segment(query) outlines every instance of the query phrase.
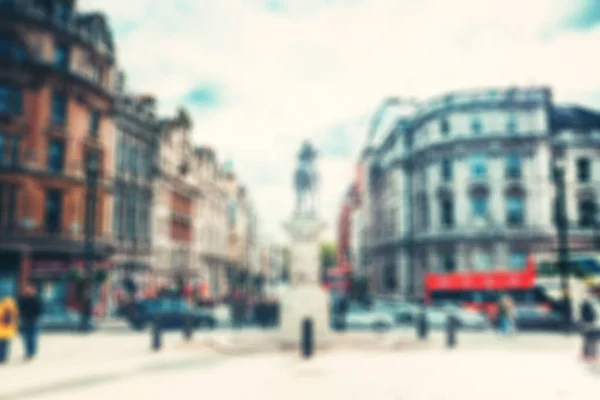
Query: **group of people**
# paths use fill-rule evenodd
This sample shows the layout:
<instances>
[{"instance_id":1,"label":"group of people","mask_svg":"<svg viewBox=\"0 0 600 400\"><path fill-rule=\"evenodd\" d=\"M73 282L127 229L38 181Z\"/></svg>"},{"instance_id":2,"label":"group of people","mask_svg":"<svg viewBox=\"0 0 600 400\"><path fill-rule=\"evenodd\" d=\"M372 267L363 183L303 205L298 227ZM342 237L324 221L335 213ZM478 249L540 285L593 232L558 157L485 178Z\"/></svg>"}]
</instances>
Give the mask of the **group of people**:
<instances>
[{"instance_id":1,"label":"group of people","mask_svg":"<svg viewBox=\"0 0 600 400\"><path fill-rule=\"evenodd\" d=\"M34 285L28 284L23 289L21 294L16 301L12 295L6 291L0 291L0 364L5 363L9 356L10 346L13 339L20 333L22 337L25 351L25 360L30 360L34 358L37 352L38 344L38 323L43 311L43 303Z\"/></svg>"}]
</instances>

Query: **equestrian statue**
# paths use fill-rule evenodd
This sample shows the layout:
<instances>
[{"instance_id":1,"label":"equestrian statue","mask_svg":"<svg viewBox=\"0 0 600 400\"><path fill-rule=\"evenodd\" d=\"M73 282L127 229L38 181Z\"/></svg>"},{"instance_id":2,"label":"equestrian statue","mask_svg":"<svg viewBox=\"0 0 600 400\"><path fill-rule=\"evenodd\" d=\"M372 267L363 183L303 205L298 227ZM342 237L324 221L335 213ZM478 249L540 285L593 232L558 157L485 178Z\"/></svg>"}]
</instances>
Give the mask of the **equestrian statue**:
<instances>
[{"instance_id":1,"label":"equestrian statue","mask_svg":"<svg viewBox=\"0 0 600 400\"><path fill-rule=\"evenodd\" d=\"M314 163L317 156L317 152L310 142L305 139L298 156L298 165L294 175L294 182L296 194L296 207L295 214L299 216L316 216L316 200L318 181L318 175Z\"/></svg>"}]
</instances>

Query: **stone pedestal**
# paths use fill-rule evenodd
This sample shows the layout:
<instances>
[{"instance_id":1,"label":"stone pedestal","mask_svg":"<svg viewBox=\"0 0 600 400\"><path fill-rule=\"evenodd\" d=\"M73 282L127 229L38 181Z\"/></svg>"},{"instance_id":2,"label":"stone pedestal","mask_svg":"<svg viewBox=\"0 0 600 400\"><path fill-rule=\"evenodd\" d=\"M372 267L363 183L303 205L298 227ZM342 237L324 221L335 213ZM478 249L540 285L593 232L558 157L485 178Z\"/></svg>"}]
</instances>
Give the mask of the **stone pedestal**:
<instances>
[{"instance_id":1,"label":"stone pedestal","mask_svg":"<svg viewBox=\"0 0 600 400\"><path fill-rule=\"evenodd\" d=\"M331 339L329 311L329 293L320 286L320 236L325 227L325 223L314 217L297 217L293 218L284 225L291 238L290 253L291 258L290 273L290 285L280 294L280 301L281 307L279 336L281 346L299 346L301 342L301 329L303 322L306 318L311 319L314 329L314 342L317 347L327 346Z\"/></svg>"}]
</instances>

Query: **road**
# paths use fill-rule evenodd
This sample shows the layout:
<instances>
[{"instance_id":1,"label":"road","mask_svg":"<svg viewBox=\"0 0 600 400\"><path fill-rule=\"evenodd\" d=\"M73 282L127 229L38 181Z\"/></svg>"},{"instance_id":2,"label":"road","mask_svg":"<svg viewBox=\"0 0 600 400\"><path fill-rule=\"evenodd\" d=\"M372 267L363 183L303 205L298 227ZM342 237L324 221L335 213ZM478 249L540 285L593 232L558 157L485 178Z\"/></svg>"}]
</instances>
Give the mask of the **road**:
<instances>
[{"instance_id":1,"label":"road","mask_svg":"<svg viewBox=\"0 0 600 400\"><path fill-rule=\"evenodd\" d=\"M297 354L273 352L242 356L227 356L198 345L207 334L197 335L191 344L184 344L179 333L166 336L164 350L157 354L149 351L149 337L145 334L98 333L87 337L60 335L44 337L40 358L27 365L14 356L11 364L0 369L0 400L61 400L118 398L163 399L193 398L216 394L219 399L304 399L308 398L381 399L522 399L529 398L589 400L598 398L600 387L600 369L585 367L577 358L578 339L545 335L521 335L515 338L498 338L491 335L463 335L457 349L448 350L443 347L443 337L433 335L427 347L406 347L398 351L363 351L348 349L321 353L308 362L300 360ZM212 334L213 338L239 337L240 333L221 332ZM256 332L248 331L240 335L260 335Z\"/></svg>"}]
</instances>

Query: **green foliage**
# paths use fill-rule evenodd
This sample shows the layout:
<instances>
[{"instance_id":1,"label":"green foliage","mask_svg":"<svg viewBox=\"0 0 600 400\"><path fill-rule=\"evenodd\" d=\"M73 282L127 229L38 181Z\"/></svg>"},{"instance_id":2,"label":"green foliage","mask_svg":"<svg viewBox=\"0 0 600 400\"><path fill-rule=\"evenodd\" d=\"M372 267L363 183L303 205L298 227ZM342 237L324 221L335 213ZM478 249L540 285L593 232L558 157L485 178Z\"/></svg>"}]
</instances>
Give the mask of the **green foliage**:
<instances>
[{"instance_id":1,"label":"green foliage","mask_svg":"<svg viewBox=\"0 0 600 400\"><path fill-rule=\"evenodd\" d=\"M321 268L325 271L331 268L336 266L337 262L337 257L336 244L333 242L322 242L320 246L320 250Z\"/></svg>"}]
</instances>

